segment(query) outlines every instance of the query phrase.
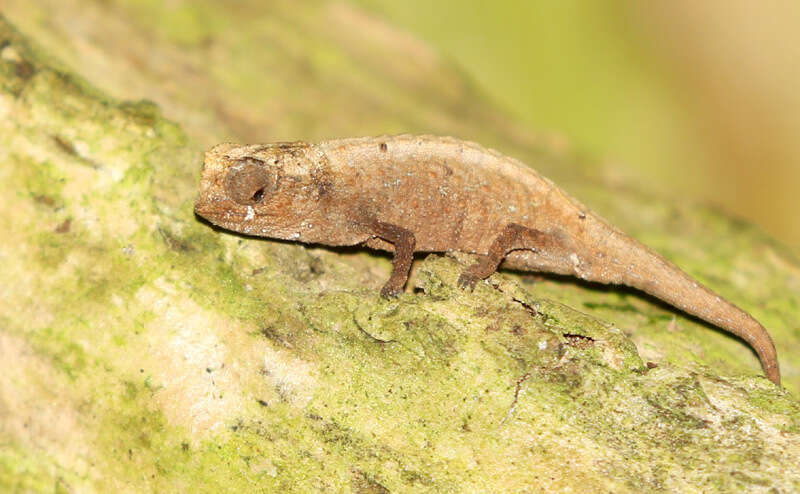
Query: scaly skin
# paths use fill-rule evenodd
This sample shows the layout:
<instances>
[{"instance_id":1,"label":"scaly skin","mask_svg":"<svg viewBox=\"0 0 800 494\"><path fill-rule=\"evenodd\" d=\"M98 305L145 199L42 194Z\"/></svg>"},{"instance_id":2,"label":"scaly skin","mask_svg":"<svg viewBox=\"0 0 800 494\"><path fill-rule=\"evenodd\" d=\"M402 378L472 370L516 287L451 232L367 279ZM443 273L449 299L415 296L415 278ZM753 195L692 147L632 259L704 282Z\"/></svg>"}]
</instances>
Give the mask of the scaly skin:
<instances>
[{"instance_id":1,"label":"scaly skin","mask_svg":"<svg viewBox=\"0 0 800 494\"><path fill-rule=\"evenodd\" d=\"M615 228L521 162L473 143L447 137L402 135L335 140L314 144L300 142L241 146L222 143L206 153L200 193L194 211L216 225L245 234L335 246L360 244L394 252L394 270L381 294L394 297L405 284L413 253L457 250L486 256L463 273L458 283L466 289L493 273L502 260L508 268L572 275L588 281L632 286L744 339L754 348L770 381L781 383L775 347L767 331L750 315L697 282L673 264Z\"/></svg>"}]
</instances>

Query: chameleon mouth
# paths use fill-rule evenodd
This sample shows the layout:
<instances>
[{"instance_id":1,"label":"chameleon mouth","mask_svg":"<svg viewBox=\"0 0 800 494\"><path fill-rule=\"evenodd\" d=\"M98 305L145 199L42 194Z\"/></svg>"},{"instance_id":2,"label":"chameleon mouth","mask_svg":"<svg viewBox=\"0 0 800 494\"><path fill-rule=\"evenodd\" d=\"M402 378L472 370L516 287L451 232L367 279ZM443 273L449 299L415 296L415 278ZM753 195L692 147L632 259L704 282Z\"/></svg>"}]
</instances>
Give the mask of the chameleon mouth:
<instances>
[{"instance_id":1,"label":"chameleon mouth","mask_svg":"<svg viewBox=\"0 0 800 494\"><path fill-rule=\"evenodd\" d=\"M222 208L212 203L195 204L194 213L214 224L235 231L240 230L243 223L248 223L256 217L253 208L248 207L246 211L242 211L237 209L233 209Z\"/></svg>"},{"instance_id":2,"label":"chameleon mouth","mask_svg":"<svg viewBox=\"0 0 800 494\"><path fill-rule=\"evenodd\" d=\"M196 204L194 210L194 212L198 215L214 223L239 219L241 219L245 216L235 211L223 210L210 204Z\"/></svg>"},{"instance_id":3,"label":"chameleon mouth","mask_svg":"<svg viewBox=\"0 0 800 494\"><path fill-rule=\"evenodd\" d=\"M210 220L214 217L219 216L215 208L206 203L207 204L196 203L194 209L194 213L202 217Z\"/></svg>"}]
</instances>

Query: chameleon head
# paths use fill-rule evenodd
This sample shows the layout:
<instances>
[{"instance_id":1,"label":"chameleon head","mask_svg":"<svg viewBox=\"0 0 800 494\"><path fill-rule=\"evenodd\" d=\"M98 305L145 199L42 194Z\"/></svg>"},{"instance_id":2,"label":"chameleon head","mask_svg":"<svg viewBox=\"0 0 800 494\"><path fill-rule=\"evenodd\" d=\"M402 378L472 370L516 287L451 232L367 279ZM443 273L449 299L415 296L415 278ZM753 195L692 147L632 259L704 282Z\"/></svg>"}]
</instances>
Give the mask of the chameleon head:
<instances>
[{"instance_id":1,"label":"chameleon head","mask_svg":"<svg viewBox=\"0 0 800 494\"><path fill-rule=\"evenodd\" d=\"M293 240L302 240L303 227L319 214L320 209L317 205L323 191L319 184L327 174L327 162L323 154L305 142L239 146L234 144L220 144L206 152L200 186L200 193L195 204L195 212L215 225L245 234Z\"/></svg>"}]
</instances>

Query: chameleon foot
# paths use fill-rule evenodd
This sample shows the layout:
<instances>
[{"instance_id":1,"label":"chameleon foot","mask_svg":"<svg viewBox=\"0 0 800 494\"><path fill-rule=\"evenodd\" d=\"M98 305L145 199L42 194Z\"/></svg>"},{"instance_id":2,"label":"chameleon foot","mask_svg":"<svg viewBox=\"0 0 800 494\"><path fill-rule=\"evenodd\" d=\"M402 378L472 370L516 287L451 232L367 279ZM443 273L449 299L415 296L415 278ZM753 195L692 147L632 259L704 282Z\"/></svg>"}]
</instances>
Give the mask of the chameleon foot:
<instances>
[{"instance_id":1,"label":"chameleon foot","mask_svg":"<svg viewBox=\"0 0 800 494\"><path fill-rule=\"evenodd\" d=\"M473 274L469 272L465 271L459 277L457 283L460 289L472 291L480 278Z\"/></svg>"},{"instance_id":2,"label":"chameleon foot","mask_svg":"<svg viewBox=\"0 0 800 494\"><path fill-rule=\"evenodd\" d=\"M382 288L380 292L381 297L385 299L392 299L396 298L403 289L394 287L392 283L386 283Z\"/></svg>"}]
</instances>

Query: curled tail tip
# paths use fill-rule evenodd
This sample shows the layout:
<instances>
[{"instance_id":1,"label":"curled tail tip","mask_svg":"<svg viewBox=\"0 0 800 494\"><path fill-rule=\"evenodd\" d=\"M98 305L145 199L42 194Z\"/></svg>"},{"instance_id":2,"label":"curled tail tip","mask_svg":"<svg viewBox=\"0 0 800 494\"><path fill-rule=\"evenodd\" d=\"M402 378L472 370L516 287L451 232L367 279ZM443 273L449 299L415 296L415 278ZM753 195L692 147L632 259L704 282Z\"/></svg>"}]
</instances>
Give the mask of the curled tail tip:
<instances>
[{"instance_id":1,"label":"curled tail tip","mask_svg":"<svg viewBox=\"0 0 800 494\"><path fill-rule=\"evenodd\" d=\"M767 330L756 320L751 316L737 308L745 316L750 324L744 326L744 331L740 332L730 331L742 338L755 350L766 376L769 380L778 386L781 386L781 379L777 352L773 341Z\"/></svg>"},{"instance_id":2,"label":"curled tail tip","mask_svg":"<svg viewBox=\"0 0 800 494\"><path fill-rule=\"evenodd\" d=\"M763 337L762 341L751 343L758 355L767 378L779 387L781 384L781 380L779 364L775 347L771 338L765 328L757 323L762 332Z\"/></svg>"},{"instance_id":3,"label":"curled tail tip","mask_svg":"<svg viewBox=\"0 0 800 494\"><path fill-rule=\"evenodd\" d=\"M782 385L781 384L781 380L779 368L776 362L772 364L765 365L765 372L769 380L778 386Z\"/></svg>"},{"instance_id":4,"label":"curled tail tip","mask_svg":"<svg viewBox=\"0 0 800 494\"><path fill-rule=\"evenodd\" d=\"M771 339L768 340L769 345L757 344L753 344L760 361L766 377L775 384L780 386L781 380L779 365L776 351ZM769 336L764 329L764 333L769 339Z\"/></svg>"}]
</instances>

